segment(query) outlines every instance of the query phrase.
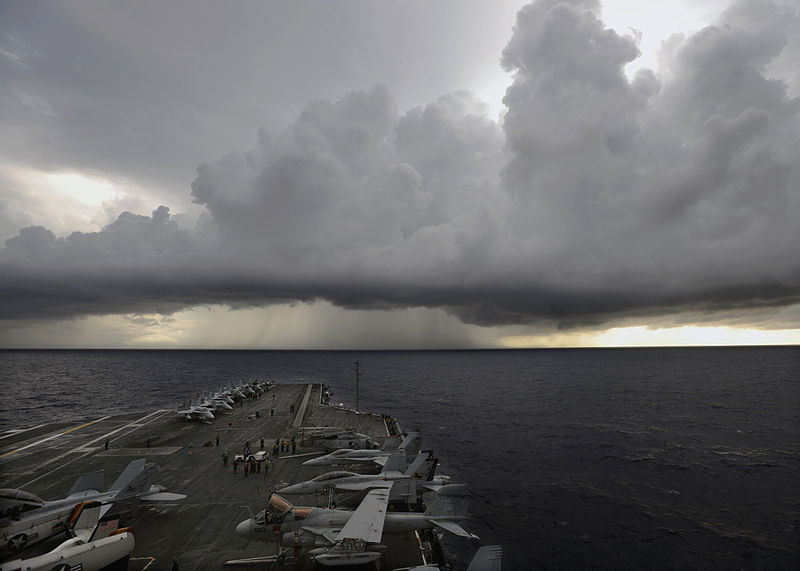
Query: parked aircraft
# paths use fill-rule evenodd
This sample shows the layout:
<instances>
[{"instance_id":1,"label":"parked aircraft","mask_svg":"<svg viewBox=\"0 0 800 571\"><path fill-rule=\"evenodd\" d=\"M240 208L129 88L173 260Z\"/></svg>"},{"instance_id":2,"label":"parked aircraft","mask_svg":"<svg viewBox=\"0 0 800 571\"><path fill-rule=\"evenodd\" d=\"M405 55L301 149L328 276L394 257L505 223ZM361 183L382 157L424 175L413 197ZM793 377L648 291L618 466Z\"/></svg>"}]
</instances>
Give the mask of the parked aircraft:
<instances>
[{"instance_id":1,"label":"parked aircraft","mask_svg":"<svg viewBox=\"0 0 800 571\"><path fill-rule=\"evenodd\" d=\"M369 449L365 450L351 449L339 449L331 453L305 461L302 465L317 466L335 465L366 464L373 463L382 466L385 464L392 452L387 450L383 450ZM410 432L402 442L397 450L405 450L407 461L411 461L417 455L421 448L422 442L422 437L416 432Z\"/></svg>"},{"instance_id":2,"label":"parked aircraft","mask_svg":"<svg viewBox=\"0 0 800 571\"><path fill-rule=\"evenodd\" d=\"M271 541L278 537L282 545L309 548L309 553L319 563L326 566L336 566L362 564L377 560L383 547L380 543L383 533L396 533L437 527L464 537L478 538L460 526L457 522L466 518L466 511L461 500L466 493L466 486L455 484L443 487L438 493L436 502L423 513L415 512L387 512L391 483L386 481L386 486L370 490L355 511L295 506L276 494L272 494L266 509L237 525L236 532L240 536L261 541Z\"/></svg>"},{"instance_id":3,"label":"parked aircraft","mask_svg":"<svg viewBox=\"0 0 800 571\"><path fill-rule=\"evenodd\" d=\"M313 494L321 492L341 492L354 494L350 497L361 499L366 491L389 481L393 481L389 501L405 501L409 503L418 503L420 494L429 491L436 491L449 482L448 476L434 477L438 460L434 458L431 451L420 451L412 463L407 466L404 451L396 451L389 458L382 472L375 475L359 474L347 471L335 471L327 472L310 480L294 484L278 490L278 494L287 495ZM337 502L341 505L349 505L354 502L350 498Z\"/></svg>"},{"instance_id":4,"label":"parked aircraft","mask_svg":"<svg viewBox=\"0 0 800 571\"><path fill-rule=\"evenodd\" d=\"M118 566L127 569L127 561L134 548L135 543L132 528L117 529L116 521L100 522L101 503L96 501L78 503L74 509L70 519L69 532L73 536L48 553L24 560L19 559L0 564L0 571L12 570L43 571L78 569L86 570L105 569L110 566Z\"/></svg>"},{"instance_id":5,"label":"parked aircraft","mask_svg":"<svg viewBox=\"0 0 800 571\"><path fill-rule=\"evenodd\" d=\"M221 400L227 404L232 406L235 402L228 392L217 391L212 395L212 400Z\"/></svg>"},{"instance_id":6,"label":"parked aircraft","mask_svg":"<svg viewBox=\"0 0 800 571\"><path fill-rule=\"evenodd\" d=\"M205 398L196 406L199 406L211 410L212 412L229 411L233 409L231 405L219 398Z\"/></svg>"},{"instance_id":7,"label":"parked aircraft","mask_svg":"<svg viewBox=\"0 0 800 571\"><path fill-rule=\"evenodd\" d=\"M318 447L327 452L345 448L361 450L366 449L378 449L378 444L369 436L351 431L345 431L341 432L335 432L321 435L317 434L309 436L303 435L304 440L311 440L313 445Z\"/></svg>"},{"instance_id":8,"label":"parked aircraft","mask_svg":"<svg viewBox=\"0 0 800 571\"><path fill-rule=\"evenodd\" d=\"M107 512L115 502L137 498L143 501L174 501L184 499L185 495L166 492L164 487L154 484L158 469L154 463L145 463L144 458L132 461L107 491L100 491L103 487L103 471L85 474L78 478L66 498L50 501L46 501L31 493L15 489L0 489L0 548L17 551L64 531L76 504L89 501L97 501L102 504L101 516Z\"/></svg>"},{"instance_id":9,"label":"parked aircraft","mask_svg":"<svg viewBox=\"0 0 800 571\"><path fill-rule=\"evenodd\" d=\"M177 415L188 420L199 420L209 422L214 419L214 414L209 408L198 405L193 405L185 409L177 410Z\"/></svg>"}]
</instances>

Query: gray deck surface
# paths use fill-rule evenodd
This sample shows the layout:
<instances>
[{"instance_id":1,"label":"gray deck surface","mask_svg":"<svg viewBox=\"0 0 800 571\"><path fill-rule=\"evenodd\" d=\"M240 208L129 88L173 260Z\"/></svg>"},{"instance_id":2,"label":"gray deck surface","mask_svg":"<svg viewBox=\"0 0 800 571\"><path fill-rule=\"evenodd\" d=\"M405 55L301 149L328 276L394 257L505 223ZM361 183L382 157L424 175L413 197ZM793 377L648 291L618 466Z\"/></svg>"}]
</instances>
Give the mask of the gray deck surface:
<instances>
[{"instance_id":1,"label":"gray deck surface","mask_svg":"<svg viewBox=\"0 0 800 571\"><path fill-rule=\"evenodd\" d=\"M301 426L346 426L366 435L385 436L388 432L381 416L344 410L320 404L320 385L312 385L305 409L300 408L310 385L304 384L278 384L261 397L236 404L232 413L220 415L210 424L178 418L173 409L92 419L75 423L58 423L0 435L0 487L25 489L47 500L63 498L79 475L104 468L107 488L132 459L144 458L159 465L159 481L168 491L186 494L188 498L175 504L141 504L128 509L120 524L133 526L136 545L128 569L170 569L174 557L178 559L181 571L222 568L225 560L274 554L276 545L244 540L235 534L235 525L263 508L270 493L277 488L313 477L331 468L301 466L315 451L310 442L301 443ZM268 474L253 474L245 479L241 466L235 476L232 467L223 468L221 454L227 449L232 462L234 453L242 453L245 441L249 439L251 452L257 451L262 437L268 450L277 439L288 439L295 436L298 450L273 462ZM388 546L381 565L385 569L422 564L415 534L383 536ZM293 498L296 505L315 505L313 496ZM298 565L274 567L289 569L313 568L309 561L301 560ZM58 538L38 550L46 552L58 544ZM30 549L21 553L25 558L39 552ZM273 568L263 564L249 569ZM103 449L106 438L110 441L108 450Z\"/></svg>"}]
</instances>

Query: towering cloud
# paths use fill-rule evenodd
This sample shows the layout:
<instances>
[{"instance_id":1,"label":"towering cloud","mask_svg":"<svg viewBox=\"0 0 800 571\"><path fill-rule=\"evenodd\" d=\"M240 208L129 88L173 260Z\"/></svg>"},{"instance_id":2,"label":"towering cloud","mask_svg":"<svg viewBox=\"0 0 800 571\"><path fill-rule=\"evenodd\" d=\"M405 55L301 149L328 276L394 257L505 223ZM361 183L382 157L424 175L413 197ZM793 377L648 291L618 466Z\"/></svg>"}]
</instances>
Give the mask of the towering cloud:
<instances>
[{"instance_id":1,"label":"towering cloud","mask_svg":"<svg viewBox=\"0 0 800 571\"><path fill-rule=\"evenodd\" d=\"M635 40L604 27L598 2L591 0L538 0L521 10L500 62L514 76L504 100L508 110L500 124L490 119L485 105L469 92L450 93L427 105L400 112L384 86L308 103L293 123L280 133L260 132L257 147L198 167L191 195L209 214L193 230L180 229L163 206L146 218L125 213L101 232L58 238L42 227L25 228L0 251L0 317L15 318L132 312L167 312L197 304L261 305L277 301L325 299L345 307L443 307L466 322L485 324L551 322L561 326L680 311L707 313L800 303L800 254L796 216L800 207L800 106L790 74L778 76L800 30L799 12L764 0L738 1L717 23L687 38L673 37L664 47L663 68L627 78L624 67L639 55Z\"/></svg>"}]
</instances>

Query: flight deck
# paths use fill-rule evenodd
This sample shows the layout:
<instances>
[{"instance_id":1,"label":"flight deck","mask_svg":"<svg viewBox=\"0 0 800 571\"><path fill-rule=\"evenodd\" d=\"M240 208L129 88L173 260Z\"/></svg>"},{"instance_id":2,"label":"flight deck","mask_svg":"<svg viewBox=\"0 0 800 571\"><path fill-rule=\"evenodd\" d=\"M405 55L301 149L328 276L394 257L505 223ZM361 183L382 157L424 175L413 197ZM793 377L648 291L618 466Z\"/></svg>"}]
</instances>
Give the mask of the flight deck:
<instances>
[{"instance_id":1,"label":"flight deck","mask_svg":"<svg viewBox=\"0 0 800 571\"><path fill-rule=\"evenodd\" d=\"M129 562L129 570L171 569L175 559L181 571L226 568L225 561L278 554L277 542L248 541L235 533L236 524L265 508L271 493L282 487L312 478L331 468L301 465L303 461L321 453L318 440L311 438L315 427L340 427L376 438L384 438L399 429L391 418L324 405L321 384L277 384L259 396L236 402L227 414L217 414L212 422L188 421L177 416L175 408L95 418L69 423L58 422L0 433L0 488L19 488L47 500L64 498L79 475L103 469L107 487L133 459L143 458L159 466L157 483L165 486L167 491L187 495L182 501L151 504L137 502L119 507L121 525L134 527L135 547ZM384 536L381 568L390 569L421 565L441 556L436 534L408 532ZM268 468L245 475L242 465L234 473L233 458L248 446L251 454L261 450L262 443L271 461ZM305 569L318 568L306 555L294 562L257 564L248 568L267 569ZM63 536L23 551L19 556L27 557L48 551L67 536ZM328 495L292 497L296 505L325 506ZM293 440L295 445L274 459L271 449L276 442ZM222 465L225 451L229 456L227 468Z\"/></svg>"}]
</instances>

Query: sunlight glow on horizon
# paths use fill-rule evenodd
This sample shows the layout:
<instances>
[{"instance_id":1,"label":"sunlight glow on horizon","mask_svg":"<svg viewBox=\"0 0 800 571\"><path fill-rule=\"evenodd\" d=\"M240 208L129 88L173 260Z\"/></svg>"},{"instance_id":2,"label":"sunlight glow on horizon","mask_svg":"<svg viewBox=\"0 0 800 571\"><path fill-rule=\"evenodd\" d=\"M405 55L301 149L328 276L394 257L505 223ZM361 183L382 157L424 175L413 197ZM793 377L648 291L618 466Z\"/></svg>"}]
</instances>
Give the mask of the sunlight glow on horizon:
<instances>
[{"instance_id":1,"label":"sunlight glow on horizon","mask_svg":"<svg viewBox=\"0 0 800 571\"><path fill-rule=\"evenodd\" d=\"M540 336L517 336L505 337L501 339L502 346L508 348L582 347L610 348L615 347L679 347L702 346L742 346L765 345L800 345L800 329L764 330L766 329L739 328L727 326L697 326L690 325L670 328L654 328L646 326L617 327L594 333L579 332Z\"/></svg>"},{"instance_id":2,"label":"sunlight glow on horizon","mask_svg":"<svg viewBox=\"0 0 800 571\"><path fill-rule=\"evenodd\" d=\"M171 315L154 314L93 316L77 320L58 321L50 326L45 335L34 324L16 324L8 330L15 342L3 347L9 349L36 348L61 349L224 349L265 350L394 350L582 348L795 345L800 346L800 329L762 329L691 325L676 327L631 326L610 328L606 330L524 333L517 327L501 326L491 327L467 326L441 311L428 312L421 308L400 310L352 312L326 303L314 304L282 305L233 311L225 306L194 307ZM333 344L326 332L334 329L340 334Z\"/></svg>"}]
</instances>

